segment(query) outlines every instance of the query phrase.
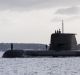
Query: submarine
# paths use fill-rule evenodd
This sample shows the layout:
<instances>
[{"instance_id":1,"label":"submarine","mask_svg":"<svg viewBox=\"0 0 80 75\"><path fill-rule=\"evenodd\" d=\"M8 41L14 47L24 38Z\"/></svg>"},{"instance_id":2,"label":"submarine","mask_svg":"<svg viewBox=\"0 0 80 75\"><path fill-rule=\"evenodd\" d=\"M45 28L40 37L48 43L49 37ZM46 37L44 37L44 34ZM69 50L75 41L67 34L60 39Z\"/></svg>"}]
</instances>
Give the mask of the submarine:
<instances>
[{"instance_id":1,"label":"submarine","mask_svg":"<svg viewBox=\"0 0 80 75\"><path fill-rule=\"evenodd\" d=\"M39 50L41 51L36 50L32 51L34 50L26 50L28 51L22 50L14 50L13 47L13 43L11 43L11 50L9 50L5 51L2 57L5 58L18 58L16 57L20 58L33 57L39 57L37 56L42 57L47 57L45 56L55 57L67 57L76 56L80 56L80 50L77 49L77 43L76 39L75 34L71 33L61 33L60 29L59 32L57 29L57 32L51 34L51 36L49 48L44 51L45 50Z\"/></svg>"},{"instance_id":2,"label":"submarine","mask_svg":"<svg viewBox=\"0 0 80 75\"><path fill-rule=\"evenodd\" d=\"M60 31L60 29L58 30L54 32L56 33L52 33L51 36L50 41L49 48L44 51L45 50L39 50L41 51L35 50L26 50L28 51L22 50L14 50L13 47L13 43L11 43L11 50L9 50L5 51L2 57L5 58L20 58L35 57L73 57L80 56L80 50L77 49L77 45L78 47L77 42L75 35L77 34L71 33L64 33L63 30L63 23L62 25L62 31Z\"/></svg>"}]
</instances>

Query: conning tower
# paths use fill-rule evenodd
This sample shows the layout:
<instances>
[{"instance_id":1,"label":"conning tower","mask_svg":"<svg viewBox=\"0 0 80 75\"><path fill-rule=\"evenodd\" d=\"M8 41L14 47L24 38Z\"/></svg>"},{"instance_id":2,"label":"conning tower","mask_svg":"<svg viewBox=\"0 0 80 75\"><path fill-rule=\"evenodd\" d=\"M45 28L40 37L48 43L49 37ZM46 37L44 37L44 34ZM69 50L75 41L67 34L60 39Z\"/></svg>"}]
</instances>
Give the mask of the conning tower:
<instances>
[{"instance_id":1,"label":"conning tower","mask_svg":"<svg viewBox=\"0 0 80 75\"><path fill-rule=\"evenodd\" d=\"M60 29L59 31L57 30L58 31L54 31L56 32L51 35L50 46L49 50L59 51L66 50L75 50L77 47L77 42L75 36L75 34L67 33L61 33Z\"/></svg>"}]
</instances>

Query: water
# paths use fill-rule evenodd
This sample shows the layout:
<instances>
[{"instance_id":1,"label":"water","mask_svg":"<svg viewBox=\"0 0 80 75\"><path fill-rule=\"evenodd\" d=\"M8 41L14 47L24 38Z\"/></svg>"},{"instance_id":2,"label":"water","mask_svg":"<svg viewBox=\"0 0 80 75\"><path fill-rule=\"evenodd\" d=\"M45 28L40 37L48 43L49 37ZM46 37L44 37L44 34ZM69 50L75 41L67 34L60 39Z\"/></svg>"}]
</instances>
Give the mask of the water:
<instances>
[{"instance_id":1,"label":"water","mask_svg":"<svg viewBox=\"0 0 80 75\"><path fill-rule=\"evenodd\" d=\"M45 58L11 58L13 59L9 58L0 58L0 75L80 75L80 57L76 57L64 58L52 58L46 57L48 58L43 57ZM4 53L0 53L2 57L2 55Z\"/></svg>"}]
</instances>

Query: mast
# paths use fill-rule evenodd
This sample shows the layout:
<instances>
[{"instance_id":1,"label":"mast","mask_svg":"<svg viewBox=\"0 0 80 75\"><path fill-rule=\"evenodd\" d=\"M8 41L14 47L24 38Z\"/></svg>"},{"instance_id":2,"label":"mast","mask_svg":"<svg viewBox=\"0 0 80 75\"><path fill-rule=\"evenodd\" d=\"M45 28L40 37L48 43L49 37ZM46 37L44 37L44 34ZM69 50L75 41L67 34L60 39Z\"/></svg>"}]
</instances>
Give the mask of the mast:
<instances>
[{"instance_id":1,"label":"mast","mask_svg":"<svg viewBox=\"0 0 80 75\"><path fill-rule=\"evenodd\" d=\"M62 19L62 33L64 33L64 24Z\"/></svg>"},{"instance_id":2,"label":"mast","mask_svg":"<svg viewBox=\"0 0 80 75\"><path fill-rule=\"evenodd\" d=\"M13 43L11 43L11 50L13 50Z\"/></svg>"}]
</instances>

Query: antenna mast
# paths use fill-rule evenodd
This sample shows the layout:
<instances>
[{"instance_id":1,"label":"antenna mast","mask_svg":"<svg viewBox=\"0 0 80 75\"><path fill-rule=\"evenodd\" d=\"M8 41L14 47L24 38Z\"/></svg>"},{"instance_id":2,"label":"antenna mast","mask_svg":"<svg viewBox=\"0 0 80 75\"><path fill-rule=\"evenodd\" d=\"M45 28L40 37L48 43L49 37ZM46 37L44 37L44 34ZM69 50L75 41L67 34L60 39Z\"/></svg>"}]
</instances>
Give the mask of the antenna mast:
<instances>
[{"instance_id":1,"label":"antenna mast","mask_svg":"<svg viewBox=\"0 0 80 75\"><path fill-rule=\"evenodd\" d=\"M62 19L62 33L64 33L64 24Z\"/></svg>"}]
</instances>

